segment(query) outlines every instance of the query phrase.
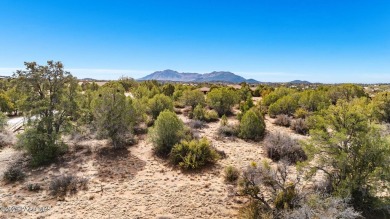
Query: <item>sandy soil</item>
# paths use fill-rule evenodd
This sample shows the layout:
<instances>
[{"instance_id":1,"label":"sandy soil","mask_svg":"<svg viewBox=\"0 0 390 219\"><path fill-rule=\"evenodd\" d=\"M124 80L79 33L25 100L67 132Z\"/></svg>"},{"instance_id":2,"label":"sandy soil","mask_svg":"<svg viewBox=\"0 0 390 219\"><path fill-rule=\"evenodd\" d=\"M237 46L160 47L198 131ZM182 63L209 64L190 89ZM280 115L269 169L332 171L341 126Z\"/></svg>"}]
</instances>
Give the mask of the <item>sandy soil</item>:
<instances>
[{"instance_id":1,"label":"sandy soil","mask_svg":"<svg viewBox=\"0 0 390 219\"><path fill-rule=\"evenodd\" d=\"M227 157L219 161L214 167L194 173L185 173L171 166L164 161L152 155L152 145L146 140L146 136L141 136L139 143L121 151L112 151L105 140L86 140L78 142L78 146L56 163L48 167L28 170L26 180L21 183L11 184L2 184L0 188L0 218L165 218L236 218L237 210L246 200L237 197L232 195L233 185L226 184L223 179L223 171L225 166L232 165L242 169L254 161L265 160L261 142L248 142L238 139L234 140L218 138L216 134L219 123L215 121L200 131L200 135L208 138L217 149L225 152ZM72 174L89 179L88 190L79 192L74 195L69 195L62 199L53 198L48 192L49 183L52 178L64 174ZM8 163L20 157L20 153L15 151L11 148L5 148L0 153L0 176ZM273 125L270 118L266 118L267 131L286 132L298 138L305 138L292 132L288 128L280 127ZM43 189L38 192L31 192L26 189L28 183L39 183ZM4 212L12 206L30 207L33 211ZM228 122L237 122L235 118L231 117ZM180 117L185 121L189 120L180 114Z\"/></svg>"}]
</instances>

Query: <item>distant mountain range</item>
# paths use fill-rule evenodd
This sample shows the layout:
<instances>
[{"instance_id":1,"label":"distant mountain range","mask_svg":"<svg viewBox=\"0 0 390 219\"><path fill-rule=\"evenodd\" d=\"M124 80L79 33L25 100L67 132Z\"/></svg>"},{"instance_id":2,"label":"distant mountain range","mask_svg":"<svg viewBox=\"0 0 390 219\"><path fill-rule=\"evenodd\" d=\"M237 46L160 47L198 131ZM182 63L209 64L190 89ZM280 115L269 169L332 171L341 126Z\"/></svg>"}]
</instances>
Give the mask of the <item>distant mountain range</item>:
<instances>
[{"instance_id":1,"label":"distant mountain range","mask_svg":"<svg viewBox=\"0 0 390 219\"><path fill-rule=\"evenodd\" d=\"M243 82L252 83L260 83L253 79L246 79L242 77L231 72L225 71L216 71L209 73L202 74L198 73L180 73L176 71L172 70L166 70L162 71L157 71L151 74L137 80L150 80L167 81L190 82L218 82L239 83Z\"/></svg>"},{"instance_id":2,"label":"distant mountain range","mask_svg":"<svg viewBox=\"0 0 390 219\"><path fill-rule=\"evenodd\" d=\"M312 84L310 83L312 82L299 80L295 80L287 83L296 84Z\"/></svg>"}]
</instances>

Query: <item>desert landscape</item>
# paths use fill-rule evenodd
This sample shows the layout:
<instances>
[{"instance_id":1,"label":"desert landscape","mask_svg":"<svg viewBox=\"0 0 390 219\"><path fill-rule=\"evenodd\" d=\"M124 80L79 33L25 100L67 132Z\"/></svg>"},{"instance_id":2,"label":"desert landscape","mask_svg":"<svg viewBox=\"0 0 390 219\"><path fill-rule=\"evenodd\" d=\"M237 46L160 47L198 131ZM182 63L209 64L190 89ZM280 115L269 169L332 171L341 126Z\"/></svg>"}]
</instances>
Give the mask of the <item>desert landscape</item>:
<instances>
[{"instance_id":1,"label":"desert landscape","mask_svg":"<svg viewBox=\"0 0 390 219\"><path fill-rule=\"evenodd\" d=\"M0 219L21 218L85 219L89 218L178 219L390 219L390 1L377 0L367 1L302 1L279 0L273 1L141 0L112 1L104 0L0 0Z\"/></svg>"}]
</instances>

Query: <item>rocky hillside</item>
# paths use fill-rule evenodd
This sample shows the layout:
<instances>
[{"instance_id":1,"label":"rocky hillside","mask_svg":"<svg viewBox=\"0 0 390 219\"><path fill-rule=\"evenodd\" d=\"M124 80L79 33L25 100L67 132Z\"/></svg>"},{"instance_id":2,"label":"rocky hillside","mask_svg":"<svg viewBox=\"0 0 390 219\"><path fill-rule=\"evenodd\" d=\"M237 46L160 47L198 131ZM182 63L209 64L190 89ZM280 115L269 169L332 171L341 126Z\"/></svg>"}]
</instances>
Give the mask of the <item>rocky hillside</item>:
<instances>
[{"instance_id":1,"label":"rocky hillside","mask_svg":"<svg viewBox=\"0 0 390 219\"><path fill-rule=\"evenodd\" d=\"M192 82L218 82L239 83L244 82L253 83L257 83L257 81L253 79L248 80L242 77L231 72L225 71L216 71L209 73L202 74L198 73L180 73L176 71L170 70L166 70L162 71L157 71L151 74L139 79L140 80L148 80L169 81Z\"/></svg>"}]
</instances>

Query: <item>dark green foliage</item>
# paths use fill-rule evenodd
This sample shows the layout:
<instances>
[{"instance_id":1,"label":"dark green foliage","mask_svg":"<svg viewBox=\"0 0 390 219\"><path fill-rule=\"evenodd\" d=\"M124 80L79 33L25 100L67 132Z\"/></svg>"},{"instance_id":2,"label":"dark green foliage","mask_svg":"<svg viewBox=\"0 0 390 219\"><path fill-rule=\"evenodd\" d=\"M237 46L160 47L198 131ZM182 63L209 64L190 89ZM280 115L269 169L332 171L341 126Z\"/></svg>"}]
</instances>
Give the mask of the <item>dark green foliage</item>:
<instances>
[{"instance_id":1,"label":"dark green foliage","mask_svg":"<svg viewBox=\"0 0 390 219\"><path fill-rule=\"evenodd\" d=\"M240 106L240 110L243 112L245 112L252 108L254 105L252 98L252 96L253 95L249 94L248 95L245 102Z\"/></svg>"},{"instance_id":2,"label":"dark green foliage","mask_svg":"<svg viewBox=\"0 0 390 219\"><path fill-rule=\"evenodd\" d=\"M205 104L205 99L204 94L200 91L196 89L197 90L187 90L183 91L181 98L181 100L185 106L190 106L193 108L194 108L198 105L204 106Z\"/></svg>"},{"instance_id":3,"label":"dark green foliage","mask_svg":"<svg viewBox=\"0 0 390 219\"><path fill-rule=\"evenodd\" d=\"M270 116L272 118L280 114L285 114L291 116L293 115L296 110L297 110L298 106L299 97L300 97L298 93L294 93L296 94L291 94L283 97L279 99L274 103L269 106L268 112Z\"/></svg>"},{"instance_id":4,"label":"dark green foliage","mask_svg":"<svg viewBox=\"0 0 390 219\"><path fill-rule=\"evenodd\" d=\"M138 86L137 80L136 82L133 78L127 77L121 77L118 81L122 86L126 92L127 92L131 91L129 90L136 87Z\"/></svg>"},{"instance_id":5,"label":"dark green foliage","mask_svg":"<svg viewBox=\"0 0 390 219\"><path fill-rule=\"evenodd\" d=\"M192 113L192 117L193 119L198 120L205 121L206 119L206 114L205 116L206 112L202 105L200 104L198 104L194 109Z\"/></svg>"},{"instance_id":6,"label":"dark green foliage","mask_svg":"<svg viewBox=\"0 0 390 219\"><path fill-rule=\"evenodd\" d=\"M167 96L166 96L163 94L158 94L148 101L149 110L153 118L156 119L162 111L167 110L173 111L173 103L172 99Z\"/></svg>"},{"instance_id":7,"label":"dark green foliage","mask_svg":"<svg viewBox=\"0 0 390 219\"><path fill-rule=\"evenodd\" d=\"M219 116L230 113L231 112L231 108L237 103L239 99L237 94L232 90L228 88L215 88L217 89L212 89L207 95L207 101L210 107L211 107L218 112Z\"/></svg>"},{"instance_id":8,"label":"dark green foliage","mask_svg":"<svg viewBox=\"0 0 390 219\"><path fill-rule=\"evenodd\" d=\"M21 106L25 113L30 117L34 116L36 118L30 120L29 125L32 127L24 133L22 138L19 143L32 155L32 160L35 165L48 162L58 154L64 146L59 140L67 125L77 117L78 110L77 97L78 97L77 90L78 85L76 80L70 73L65 71L61 62L48 61L46 66L37 65L35 62L25 63L26 67L26 71L17 71L14 76L19 90L26 95L26 99Z\"/></svg>"},{"instance_id":9,"label":"dark green foliage","mask_svg":"<svg viewBox=\"0 0 390 219\"><path fill-rule=\"evenodd\" d=\"M248 110L244 115L241 121L240 126L240 131L239 136L244 139L259 140L259 139L263 138L265 131L265 123L262 117L260 117L253 111L255 110Z\"/></svg>"},{"instance_id":10,"label":"dark green foliage","mask_svg":"<svg viewBox=\"0 0 390 219\"><path fill-rule=\"evenodd\" d=\"M271 92L267 95L264 97L263 95L263 99L262 102L264 106L268 107L272 104L279 100L281 98L290 94L294 93L295 91L291 89L283 87L280 87L275 90Z\"/></svg>"},{"instance_id":11,"label":"dark green foliage","mask_svg":"<svg viewBox=\"0 0 390 219\"><path fill-rule=\"evenodd\" d=\"M182 141L173 147L170 156L171 160L174 164L178 164L181 167L185 169L197 169L209 164L215 163L219 156L217 152L211 146L209 142L206 138L199 139L201 140Z\"/></svg>"},{"instance_id":12,"label":"dark green foliage","mask_svg":"<svg viewBox=\"0 0 390 219\"><path fill-rule=\"evenodd\" d=\"M20 166L16 164L13 164L8 167L4 173L3 178L4 181L8 183L12 183L18 181L22 181L25 177L25 175Z\"/></svg>"},{"instance_id":13,"label":"dark green foliage","mask_svg":"<svg viewBox=\"0 0 390 219\"><path fill-rule=\"evenodd\" d=\"M127 99L124 94L124 90L122 86L118 83L116 84L112 84L110 87L106 86L101 88L96 94L94 99L92 103L93 113L95 119L95 123L100 133L104 137L109 137L112 141L114 147L117 148L124 147L131 136L131 132L135 122L136 110L133 106L131 99Z\"/></svg>"},{"instance_id":14,"label":"dark green foliage","mask_svg":"<svg viewBox=\"0 0 390 219\"><path fill-rule=\"evenodd\" d=\"M302 92L299 99L299 106L307 111L311 112L315 112L324 109L326 109L331 103L330 99L326 92L318 90L307 90L303 92Z\"/></svg>"},{"instance_id":15,"label":"dark green foliage","mask_svg":"<svg viewBox=\"0 0 390 219\"><path fill-rule=\"evenodd\" d=\"M331 106L320 115L315 116L312 120L316 121L314 129L310 131L311 141L305 145L305 149L308 155L312 158L317 155L315 166L310 166L313 174L318 170L325 172L333 187L333 193L343 197L352 197L352 202L355 208L365 211L373 207L373 198L380 191L389 186L390 172L389 168L390 164L390 144L388 140L381 135L377 127L373 126L369 120L369 115L365 99L356 99L350 102L343 100L339 100L335 106ZM322 119L316 119L316 117L322 117ZM330 172L329 169L334 170Z\"/></svg>"},{"instance_id":16,"label":"dark green foliage","mask_svg":"<svg viewBox=\"0 0 390 219\"><path fill-rule=\"evenodd\" d=\"M172 96L175 91L175 88L172 84L168 83L170 84L165 84L162 88L162 93L167 96Z\"/></svg>"},{"instance_id":17,"label":"dark green foliage","mask_svg":"<svg viewBox=\"0 0 390 219\"><path fill-rule=\"evenodd\" d=\"M328 91L328 95L331 100L332 104L336 104L340 99L348 101L350 101L355 98L365 97L366 95L362 86L351 84L345 84L341 85L335 86L330 87Z\"/></svg>"},{"instance_id":18,"label":"dark green foliage","mask_svg":"<svg viewBox=\"0 0 390 219\"><path fill-rule=\"evenodd\" d=\"M170 153L173 146L179 142L184 136L184 126L183 122L179 119L175 113L168 110L164 110L166 111L161 112L156 121L153 128L149 131L149 137L153 144L154 148L156 154L162 156L166 156Z\"/></svg>"},{"instance_id":19,"label":"dark green foliage","mask_svg":"<svg viewBox=\"0 0 390 219\"><path fill-rule=\"evenodd\" d=\"M37 166L50 163L55 158L59 155L63 153L67 150L67 146L60 140L58 135L51 134L51 135L38 130L30 128L26 130L19 136L19 140L17 144L18 147L23 149L27 151L27 153L31 155L31 165Z\"/></svg>"},{"instance_id":20,"label":"dark green foliage","mask_svg":"<svg viewBox=\"0 0 390 219\"><path fill-rule=\"evenodd\" d=\"M233 183L237 181L239 177L240 172L239 171L236 167L232 166L227 166L224 170L225 176L224 174L225 180L225 182Z\"/></svg>"}]
</instances>

